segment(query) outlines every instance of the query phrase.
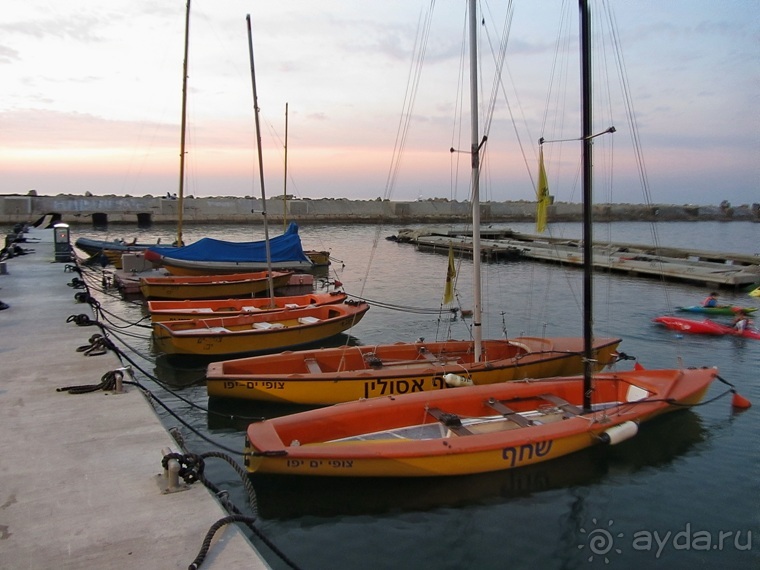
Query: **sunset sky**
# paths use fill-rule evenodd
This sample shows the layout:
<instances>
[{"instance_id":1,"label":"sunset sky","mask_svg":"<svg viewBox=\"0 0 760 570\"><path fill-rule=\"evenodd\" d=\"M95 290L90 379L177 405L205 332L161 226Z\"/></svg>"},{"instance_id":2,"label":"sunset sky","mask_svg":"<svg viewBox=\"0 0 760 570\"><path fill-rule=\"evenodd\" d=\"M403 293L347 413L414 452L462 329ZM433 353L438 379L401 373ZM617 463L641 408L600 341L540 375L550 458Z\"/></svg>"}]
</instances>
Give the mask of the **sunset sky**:
<instances>
[{"instance_id":1,"label":"sunset sky","mask_svg":"<svg viewBox=\"0 0 760 570\"><path fill-rule=\"evenodd\" d=\"M467 199L468 156L448 150L469 148L467 81L461 61L466 3L460 0L320 1L192 0L190 34L186 196L259 196L250 66L245 16L251 14L267 196L283 193L285 108L288 103L288 193L304 198ZM65 2L7 0L0 23L0 194L76 194L154 196L178 192L181 100L185 0L69 0ZM598 200L637 203L750 204L760 201L760 0L639 0L591 4L606 47L617 43L620 54L595 55L595 68L609 65L609 87L600 81L595 88L615 102L600 101L599 130L613 122L618 133L600 138L596 169L612 162L611 187ZM533 200L538 140L578 137L577 3L558 0L516 1L503 72L488 137L481 198L485 200ZM579 201L577 143L546 146L548 181L557 201ZM480 41L484 102L494 90L492 72L505 20L506 2L480 2L485 12ZM394 159L420 24L433 10L422 73L399 164ZM610 66L620 56L634 121L625 118L618 72ZM632 140L643 158L643 172L635 165ZM608 34L608 21L616 23L616 37Z\"/></svg>"}]
</instances>

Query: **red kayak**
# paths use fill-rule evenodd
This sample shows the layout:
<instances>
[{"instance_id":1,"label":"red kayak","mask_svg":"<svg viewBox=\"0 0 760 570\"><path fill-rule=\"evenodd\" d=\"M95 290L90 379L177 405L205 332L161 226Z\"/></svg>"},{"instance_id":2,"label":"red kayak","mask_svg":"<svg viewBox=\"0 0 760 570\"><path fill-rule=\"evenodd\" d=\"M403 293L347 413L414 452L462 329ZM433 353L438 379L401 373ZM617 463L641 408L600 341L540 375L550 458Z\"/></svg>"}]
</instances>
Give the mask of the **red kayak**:
<instances>
[{"instance_id":1,"label":"red kayak","mask_svg":"<svg viewBox=\"0 0 760 570\"><path fill-rule=\"evenodd\" d=\"M745 329L744 331L737 331L734 327L715 322L709 319L698 321L683 318L668 316L660 316L653 319L653 322L661 324L670 329L692 334L701 334L723 336L723 335L740 336L748 338L760 339L760 331L750 328Z\"/></svg>"}]
</instances>

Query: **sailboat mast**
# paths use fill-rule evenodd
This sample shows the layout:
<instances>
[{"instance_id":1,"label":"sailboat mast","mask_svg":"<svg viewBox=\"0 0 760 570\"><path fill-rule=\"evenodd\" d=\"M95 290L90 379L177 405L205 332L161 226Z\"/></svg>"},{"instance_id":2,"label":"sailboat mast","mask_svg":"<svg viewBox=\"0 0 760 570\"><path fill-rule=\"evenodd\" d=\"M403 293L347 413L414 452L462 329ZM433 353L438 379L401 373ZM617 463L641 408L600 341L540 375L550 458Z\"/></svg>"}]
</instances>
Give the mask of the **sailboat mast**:
<instances>
[{"instance_id":1,"label":"sailboat mast","mask_svg":"<svg viewBox=\"0 0 760 570\"><path fill-rule=\"evenodd\" d=\"M254 61L250 15L246 15L247 28L252 84L254 109L256 133L258 158L262 201L262 212L264 224L266 259L267 265L269 297L274 297L274 292L271 261L271 255L268 228L265 187L263 169L263 162L259 115L259 109L255 73Z\"/></svg>"},{"instance_id":2,"label":"sailboat mast","mask_svg":"<svg viewBox=\"0 0 760 570\"><path fill-rule=\"evenodd\" d=\"M591 380L593 368L593 270L592 257L593 253L592 216L592 109L591 84L591 18L587 0L579 0L580 14L581 64L582 147L583 203L583 226L584 292L583 296L584 310L584 376L583 410L588 412L591 408Z\"/></svg>"},{"instance_id":3,"label":"sailboat mast","mask_svg":"<svg viewBox=\"0 0 760 570\"><path fill-rule=\"evenodd\" d=\"M283 229L287 230L287 186L288 170L287 153L288 145L287 147L288 137L288 104L286 101L285 112L285 131L284 154L284 173L283 196Z\"/></svg>"},{"instance_id":4,"label":"sailboat mast","mask_svg":"<svg viewBox=\"0 0 760 570\"><path fill-rule=\"evenodd\" d=\"M479 361L481 357L482 335L481 276L480 208L479 193L479 178L480 168L479 151L478 97L477 56L477 23L476 4L475 0L469 0L470 75L471 131L472 192L473 260L473 323L474 357L475 361Z\"/></svg>"},{"instance_id":5,"label":"sailboat mast","mask_svg":"<svg viewBox=\"0 0 760 570\"><path fill-rule=\"evenodd\" d=\"M184 202L184 181L185 157L186 120L188 65L189 42L190 9L191 1L187 0L186 9L184 46L182 93L181 118L180 168L179 176L178 207L177 235L176 244L180 248L183 244L183 224Z\"/></svg>"}]
</instances>

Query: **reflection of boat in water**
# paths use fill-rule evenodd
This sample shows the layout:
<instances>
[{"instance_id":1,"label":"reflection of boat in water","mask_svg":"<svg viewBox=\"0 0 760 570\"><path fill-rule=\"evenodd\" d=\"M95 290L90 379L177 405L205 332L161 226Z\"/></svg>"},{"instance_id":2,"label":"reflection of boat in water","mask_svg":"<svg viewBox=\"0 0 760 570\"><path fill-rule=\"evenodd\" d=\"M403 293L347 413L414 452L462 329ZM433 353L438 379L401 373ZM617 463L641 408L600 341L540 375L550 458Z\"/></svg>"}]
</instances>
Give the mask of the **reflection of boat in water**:
<instances>
[{"instance_id":1,"label":"reflection of boat in water","mask_svg":"<svg viewBox=\"0 0 760 570\"><path fill-rule=\"evenodd\" d=\"M250 479L256 491L259 516L265 519L288 519L308 516L331 517L421 511L444 508L456 508L530 496L547 491L599 484L610 475L621 476L632 475L643 469L664 467L688 452L705 438L705 430L698 415L689 409L680 413L661 416L642 427L635 442L625 442L616 446L594 447L552 461L512 470L446 478L435 477L404 480L401 486L397 480L385 478L358 479L306 477L257 474L251 475Z\"/></svg>"},{"instance_id":2,"label":"reflection of boat in water","mask_svg":"<svg viewBox=\"0 0 760 570\"><path fill-rule=\"evenodd\" d=\"M158 354L155 358L154 374L159 382L168 386L175 388L183 388L205 384L205 364L186 360L181 362L171 361L168 355L162 354Z\"/></svg>"}]
</instances>

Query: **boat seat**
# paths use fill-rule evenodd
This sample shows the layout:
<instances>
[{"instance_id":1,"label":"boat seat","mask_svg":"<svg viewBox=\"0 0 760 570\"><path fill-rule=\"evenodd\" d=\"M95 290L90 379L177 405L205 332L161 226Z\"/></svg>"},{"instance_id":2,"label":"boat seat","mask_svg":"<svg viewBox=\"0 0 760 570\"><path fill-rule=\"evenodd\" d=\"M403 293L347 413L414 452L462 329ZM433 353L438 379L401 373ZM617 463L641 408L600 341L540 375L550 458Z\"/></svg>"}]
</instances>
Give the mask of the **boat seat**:
<instances>
[{"instance_id":1,"label":"boat seat","mask_svg":"<svg viewBox=\"0 0 760 570\"><path fill-rule=\"evenodd\" d=\"M257 312L261 311L261 309L257 307L253 306L243 306L242 309L245 312Z\"/></svg>"},{"instance_id":2,"label":"boat seat","mask_svg":"<svg viewBox=\"0 0 760 570\"><path fill-rule=\"evenodd\" d=\"M529 427L535 423L523 417L516 411L510 408L494 398L489 398L486 402L487 405L500 413L503 417L516 423L522 427Z\"/></svg>"},{"instance_id":3,"label":"boat seat","mask_svg":"<svg viewBox=\"0 0 760 570\"><path fill-rule=\"evenodd\" d=\"M204 328L199 328L179 330L173 331L173 334L181 336L183 335L210 334L218 334L231 332L230 330L224 327L202 327Z\"/></svg>"},{"instance_id":4,"label":"boat seat","mask_svg":"<svg viewBox=\"0 0 760 570\"><path fill-rule=\"evenodd\" d=\"M253 323L252 327L259 330L263 330L274 329L284 328L284 325L281 323L257 322L258 323Z\"/></svg>"},{"instance_id":5,"label":"boat seat","mask_svg":"<svg viewBox=\"0 0 760 570\"><path fill-rule=\"evenodd\" d=\"M304 363L308 369L311 374L320 374L323 372L319 364L315 359L311 358L304 359Z\"/></svg>"},{"instance_id":6,"label":"boat seat","mask_svg":"<svg viewBox=\"0 0 760 570\"><path fill-rule=\"evenodd\" d=\"M564 412L564 417L567 418L584 413L582 409L570 403L562 398L552 394L541 394L541 398L548 401Z\"/></svg>"},{"instance_id":7,"label":"boat seat","mask_svg":"<svg viewBox=\"0 0 760 570\"><path fill-rule=\"evenodd\" d=\"M316 317L306 316L308 317L300 317L298 318L298 322L302 324L312 324L316 323L320 321L320 319Z\"/></svg>"},{"instance_id":8,"label":"boat seat","mask_svg":"<svg viewBox=\"0 0 760 570\"><path fill-rule=\"evenodd\" d=\"M284 308L289 309L296 309L300 307L298 306L301 306L296 303L286 303L285 305L284 303Z\"/></svg>"},{"instance_id":9,"label":"boat seat","mask_svg":"<svg viewBox=\"0 0 760 570\"><path fill-rule=\"evenodd\" d=\"M456 414L448 413L436 408L429 408L428 413L450 430L453 433L460 436L473 434L472 432L462 425L461 420Z\"/></svg>"}]
</instances>

